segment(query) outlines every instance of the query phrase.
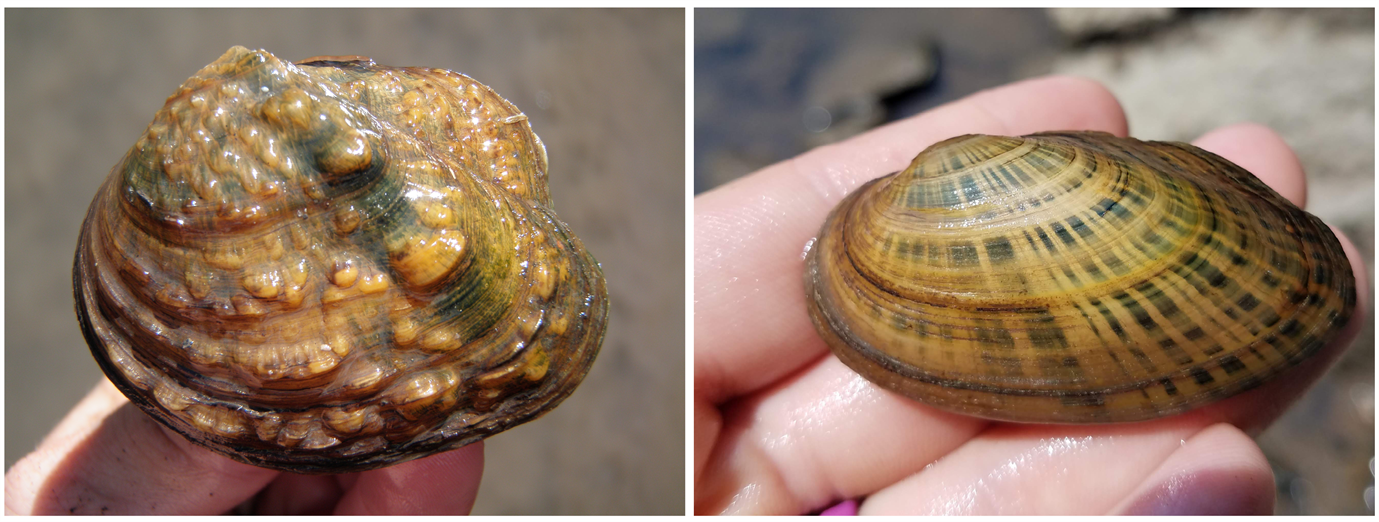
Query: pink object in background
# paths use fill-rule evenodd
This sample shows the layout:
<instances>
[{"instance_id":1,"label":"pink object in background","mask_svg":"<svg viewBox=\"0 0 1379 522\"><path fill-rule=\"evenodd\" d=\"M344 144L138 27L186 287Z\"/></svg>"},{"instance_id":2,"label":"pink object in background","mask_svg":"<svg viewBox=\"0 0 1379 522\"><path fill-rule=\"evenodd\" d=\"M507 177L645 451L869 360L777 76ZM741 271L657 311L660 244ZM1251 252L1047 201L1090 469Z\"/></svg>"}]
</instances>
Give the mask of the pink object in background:
<instances>
[{"instance_id":1,"label":"pink object in background","mask_svg":"<svg viewBox=\"0 0 1379 522\"><path fill-rule=\"evenodd\" d=\"M856 516L858 513L858 502L855 500L847 500L826 509L819 513L820 516Z\"/></svg>"}]
</instances>

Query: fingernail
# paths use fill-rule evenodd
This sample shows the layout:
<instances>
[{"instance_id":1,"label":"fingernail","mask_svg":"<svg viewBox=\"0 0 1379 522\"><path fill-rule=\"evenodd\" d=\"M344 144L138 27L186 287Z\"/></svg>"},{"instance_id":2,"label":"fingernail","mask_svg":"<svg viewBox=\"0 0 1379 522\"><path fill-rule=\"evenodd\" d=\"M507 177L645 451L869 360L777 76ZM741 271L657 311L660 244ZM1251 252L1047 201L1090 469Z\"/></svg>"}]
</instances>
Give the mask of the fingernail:
<instances>
[{"instance_id":1,"label":"fingernail","mask_svg":"<svg viewBox=\"0 0 1379 522\"><path fill-rule=\"evenodd\" d=\"M1231 471L1210 471L1172 477L1149 490L1138 499L1130 503L1123 514L1130 515L1245 515L1272 514L1272 499L1264 498L1244 485L1237 477L1230 476Z\"/></svg>"}]
</instances>

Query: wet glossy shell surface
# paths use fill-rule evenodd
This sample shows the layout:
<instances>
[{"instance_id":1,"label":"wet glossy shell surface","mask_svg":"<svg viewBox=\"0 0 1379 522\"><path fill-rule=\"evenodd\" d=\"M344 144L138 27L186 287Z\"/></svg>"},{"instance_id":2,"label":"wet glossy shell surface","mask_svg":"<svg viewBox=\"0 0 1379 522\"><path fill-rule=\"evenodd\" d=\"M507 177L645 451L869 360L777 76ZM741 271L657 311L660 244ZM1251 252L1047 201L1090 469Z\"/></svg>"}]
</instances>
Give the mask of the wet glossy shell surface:
<instances>
[{"instance_id":1,"label":"wet glossy shell surface","mask_svg":"<svg viewBox=\"0 0 1379 522\"><path fill-rule=\"evenodd\" d=\"M1137 421L1179 413L1255 387L1319 350L1342 329L1354 309L1356 289L1350 266L1336 237L1319 219L1295 207L1243 169L1211 153L1181 143L1145 142L1088 131L1012 137L968 135L944 141L923 151L905 171L870 182L846 197L831 213L807 256L805 282L809 312L821 335L841 361L879 385L931 405L969 415L1016 422L1081 423Z\"/></svg>"},{"instance_id":2,"label":"wet glossy shell surface","mask_svg":"<svg viewBox=\"0 0 1379 522\"><path fill-rule=\"evenodd\" d=\"M83 226L74 271L78 315L89 345L103 370L133 403L193 441L246 463L305 473L356 471L384 466L465 445L539 416L568 396L586 375L599 349L607 319L606 289L600 266L552 210L546 187L547 153L522 112L484 85L457 73L437 69L384 67L358 57L318 58L295 64L237 46L181 85L100 189Z\"/></svg>"}]
</instances>

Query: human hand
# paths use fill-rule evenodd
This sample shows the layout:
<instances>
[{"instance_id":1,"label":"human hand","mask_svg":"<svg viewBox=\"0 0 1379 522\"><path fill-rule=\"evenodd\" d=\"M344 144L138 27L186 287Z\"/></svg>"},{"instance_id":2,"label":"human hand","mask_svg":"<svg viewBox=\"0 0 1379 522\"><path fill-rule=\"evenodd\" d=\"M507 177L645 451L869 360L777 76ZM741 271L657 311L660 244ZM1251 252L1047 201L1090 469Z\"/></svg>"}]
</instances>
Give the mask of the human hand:
<instances>
[{"instance_id":1,"label":"human hand","mask_svg":"<svg viewBox=\"0 0 1379 522\"><path fill-rule=\"evenodd\" d=\"M250 509L257 514L467 514L474 503L483 469L483 442L382 469L337 475L304 475L285 473L243 464L196 445L150 418L127 400L108 380L104 380L58 424L36 450L19 461L5 475L5 514L224 514L253 498Z\"/></svg>"},{"instance_id":2,"label":"human hand","mask_svg":"<svg viewBox=\"0 0 1379 522\"><path fill-rule=\"evenodd\" d=\"M802 250L836 202L863 182L901 169L926 146L954 135L980 133L1016 136L1046 130L1098 130L1126 136L1125 116L1113 96L1098 84L1077 78L1051 77L1021 82L983 92L835 145L821 147L704 194L695 200L695 508L697 513L807 513L841 500L866 497L859 507L863 514L1031 514L1272 513L1274 487L1270 467L1250 435L1262 431L1329 367L1356 336L1368 310L1364 290L1344 334L1314 356L1257 389L1185 414L1147 422L1109 425L1043 425L1002 423L947 413L881 390L832 357L806 315ZM1300 207L1306 200L1302 166L1281 138L1265 127L1245 124L1218 129L1193 142L1244 167ZM1357 249L1334 228L1352 264L1358 289L1369 288Z\"/></svg>"}]
</instances>

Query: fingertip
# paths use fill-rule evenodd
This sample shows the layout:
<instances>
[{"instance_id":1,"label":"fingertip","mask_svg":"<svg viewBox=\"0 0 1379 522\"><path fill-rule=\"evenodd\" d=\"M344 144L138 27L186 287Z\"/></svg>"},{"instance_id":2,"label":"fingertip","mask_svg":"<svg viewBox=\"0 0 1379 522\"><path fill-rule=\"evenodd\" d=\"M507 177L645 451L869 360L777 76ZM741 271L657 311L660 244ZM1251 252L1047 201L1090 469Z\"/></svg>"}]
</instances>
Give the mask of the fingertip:
<instances>
[{"instance_id":1,"label":"fingertip","mask_svg":"<svg viewBox=\"0 0 1379 522\"><path fill-rule=\"evenodd\" d=\"M983 91L972 97L1007 126L1008 135L1021 135L1048 130L1092 130L1106 132L1119 136L1128 136L1128 124L1123 108L1113 93L1098 81L1084 77L1063 75L1053 75L1034 78Z\"/></svg>"},{"instance_id":2,"label":"fingertip","mask_svg":"<svg viewBox=\"0 0 1379 522\"><path fill-rule=\"evenodd\" d=\"M467 514L471 511L479 486L483 468L483 443L480 441L446 452L380 469L362 472L341 500L336 512L343 515L376 515Z\"/></svg>"},{"instance_id":3,"label":"fingertip","mask_svg":"<svg viewBox=\"0 0 1379 522\"><path fill-rule=\"evenodd\" d=\"M1222 423L1211 426L1195 434L1165 460L1113 513L1133 515L1248 515L1272 514L1274 502L1273 474L1265 456L1252 439L1234 426Z\"/></svg>"},{"instance_id":4,"label":"fingertip","mask_svg":"<svg viewBox=\"0 0 1379 522\"><path fill-rule=\"evenodd\" d=\"M1305 171L1297 156L1283 138L1269 127L1255 123L1240 123L1214 129L1192 142L1197 146L1223 157L1250 172L1297 206L1305 207L1307 197Z\"/></svg>"},{"instance_id":5,"label":"fingertip","mask_svg":"<svg viewBox=\"0 0 1379 522\"><path fill-rule=\"evenodd\" d=\"M1056 75L1045 78L1069 96L1078 100L1085 108L1088 119L1087 129L1099 130L1123 137L1129 135L1128 122L1123 107L1113 92L1099 81L1086 77L1066 75Z\"/></svg>"}]
</instances>

